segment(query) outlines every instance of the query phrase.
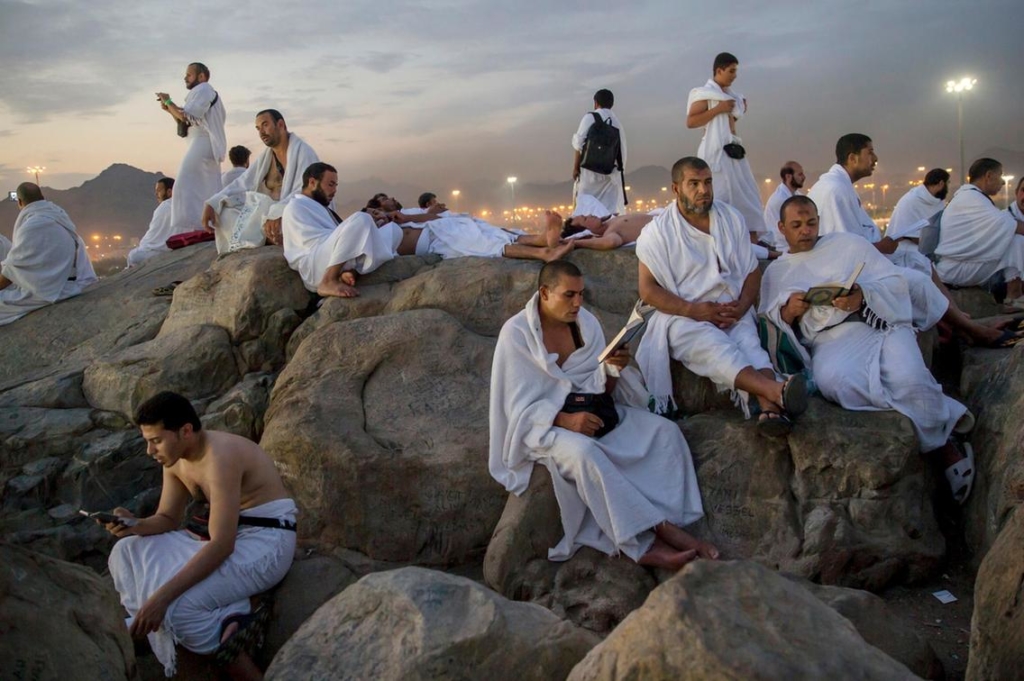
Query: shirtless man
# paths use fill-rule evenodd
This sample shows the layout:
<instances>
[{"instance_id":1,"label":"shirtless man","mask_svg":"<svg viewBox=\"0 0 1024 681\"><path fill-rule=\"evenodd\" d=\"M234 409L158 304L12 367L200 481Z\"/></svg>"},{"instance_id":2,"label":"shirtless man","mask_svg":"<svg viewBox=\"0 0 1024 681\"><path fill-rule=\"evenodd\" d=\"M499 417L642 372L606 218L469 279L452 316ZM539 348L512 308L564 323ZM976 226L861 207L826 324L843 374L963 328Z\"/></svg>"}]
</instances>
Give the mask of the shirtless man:
<instances>
[{"instance_id":1,"label":"shirtless man","mask_svg":"<svg viewBox=\"0 0 1024 681\"><path fill-rule=\"evenodd\" d=\"M295 526L296 506L287 493L271 458L253 442L229 433L205 430L188 399L171 392L162 392L140 405L134 418L147 444L147 454L163 467L163 486L156 514L137 519L123 507L112 511L123 520L106 524L106 529L119 538L109 557L109 569L122 603L130 615L130 632L135 638L147 635L154 652L170 677L176 666L175 642L198 654L214 654L233 678L261 678L260 672L243 649L268 613L262 609L250 614L250 596L271 588L285 576L292 562L296 540ZM208 541L188 530L178 530L190 499L209 502Z\"/></svg>"},{"instance_id":2,"label":"shirtless man","mask_svg":"<svg viewBox=\"0 0 1024 681\"><path fill-rule=\"evenodd\" d=\"M562 222L558 213L550 213L547 217L546 233L550 239L553 226L555 234L559 234L556 227L561 226L560 238L564 239L583 231L590 231L594 236L577 237L574 241L576 247L598 250L612 250L636 241L645 226L655 218L645 213L636 213L609 216L605 218L589 215L583 215L567 218Z\"/></svg>"}]
</instances>

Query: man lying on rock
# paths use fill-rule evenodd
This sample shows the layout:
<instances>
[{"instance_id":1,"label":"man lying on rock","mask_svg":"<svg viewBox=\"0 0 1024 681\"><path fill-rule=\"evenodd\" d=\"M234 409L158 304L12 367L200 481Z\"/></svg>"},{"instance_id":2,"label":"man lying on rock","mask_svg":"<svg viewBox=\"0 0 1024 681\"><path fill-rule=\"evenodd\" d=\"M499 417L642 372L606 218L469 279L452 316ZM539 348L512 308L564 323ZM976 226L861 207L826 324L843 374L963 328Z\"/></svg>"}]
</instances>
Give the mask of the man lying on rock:
<instances>
[{"instance_id":1,"label":"man lying on rock","mask_svg":"<svg viewBox=\"0 0 1024 681\"><path fill-rule=\"evenodd\" d=\"M782 204L779 228L790 249L766 269L761 289L760 311L785 333L810 368L822 395L846 409L864 411L894 410L910 418L923 454L942 464L955 500L962 504L970 493L974 475L973 459L969 444L958 445L951 437L954 430L969 430L974 421L965 406L947 396L926 367L916 340L915 329L927 328L938 322L947 308L947 300L936 286L922 289L907 286L906 269L893 264L869 242L856 234L838 232L818 238L818 208L808 196L792 196ZM864 265L852 290L827 304L813 305L806 300L809 288L847 281L859 266Z\"/></svg>"},{"instance_id":2,"label":"man lying on rock","mask_svg":"<svg viewBox=\"0 0 1024 681\"><path fill-rule=\"evenodd\" d=\"M114 514L130 521L106 524L108 531L120 538L109 556L109 570L126 611L132 636L146 636L169 677L176 672L176 643L198 654L214 654L233 679L261 678L261 673L244 650L258 635L270 612L265 606L251 612L250 597L276 585L290 569L296 544L296 506L287 494L271 458L253 442L233 434L205 430L188 399L171 392L161 392L140 405L134 418L147 443L147 453L163 467L163 486L156 514L136 520L125 508L115 509ZM178 530L190 498L209 502L208 525L193 518L187 530Z\"/></svg>"},{"instance_id":3,"label":"man lying on rock","mask_svg":"<svg viewBox=\"0 0 1024 681\"><path fill-rule=\"evenodd\" d=\"M629 353L621 349L602 364L597 360L606 343L598 320L582 306L584 279L574 264L558 260L542 267L538 290L523 310L503 324L493 358L490 392L490 472L508 491L520 495L527 489L535 462L548 468L561 513L564 537L549 553L550 560L565 561L584 545L611 555L622 553L642 565L676 570L697 557L717 559L718 549L680 529L703 517L702 503L688 446L677 425L644 409L616 404L612 398L619 373L629 362Z\"/></svg>"}]
</instances>

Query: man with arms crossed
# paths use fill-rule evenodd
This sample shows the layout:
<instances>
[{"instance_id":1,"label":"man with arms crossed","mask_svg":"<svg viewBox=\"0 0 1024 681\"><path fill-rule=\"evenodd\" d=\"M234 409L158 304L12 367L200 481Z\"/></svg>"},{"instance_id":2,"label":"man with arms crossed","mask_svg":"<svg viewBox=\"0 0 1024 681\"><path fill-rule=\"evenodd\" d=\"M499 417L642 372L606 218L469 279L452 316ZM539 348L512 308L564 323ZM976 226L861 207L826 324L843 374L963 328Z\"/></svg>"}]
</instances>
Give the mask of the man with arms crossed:
<instances>
[{"instance_id":1,"label":"man with arms crossed","mask_svg":"<svg viewBox=\"0 0 1024 681\"><path fill-rule=\"evenodd\" d=\"M584 545L611 555L621 552L639 564L676 570L697 557L717 559L718 549L689 535L680 528L701 519L703 512L693 464L686 442L675 423L642 409L612 402L619 372L629 363L629 353L621 349L602 365L597 360L606 343L598 320L582 306L584 279L574 264L556 260L540 269L539 288L524 309L507 321L500 332L493 360L490 391L490 473L509 491L520 496L527 488L535 462L550 470L565 536L549 553L550 560L565 561ZM609 422L591 411L565 411L581 397L603 400Z\"/></svg>"},{"instance_id":2,"label":"man with arms crossed","mask_svg":"<svg viewBox=\"0 0 1024 681\"><path fill-rule=\"evenodd\" d=\"M109 523L107 529L121 539L114 546L107 564L129 618L132 636L146 636L169 677L176 671L175 643L199 654L215 654L234 678L261 678L260 672L242 649L250 642L266 615L266 609L250 614L250 597L276 585L286 575L294 557L296 504L289 498L271 458L253 442L233 434L203 430L198 416L186 397L163 391L140 405L134 418L147 443L147 453L163 467L162 492L156 514L129 524ZM208 541L187 530L178 530L190 498L209 502ZM118 507L113 514L128 519L134 518L127 510Z\"/></svg>"}]
</instances>

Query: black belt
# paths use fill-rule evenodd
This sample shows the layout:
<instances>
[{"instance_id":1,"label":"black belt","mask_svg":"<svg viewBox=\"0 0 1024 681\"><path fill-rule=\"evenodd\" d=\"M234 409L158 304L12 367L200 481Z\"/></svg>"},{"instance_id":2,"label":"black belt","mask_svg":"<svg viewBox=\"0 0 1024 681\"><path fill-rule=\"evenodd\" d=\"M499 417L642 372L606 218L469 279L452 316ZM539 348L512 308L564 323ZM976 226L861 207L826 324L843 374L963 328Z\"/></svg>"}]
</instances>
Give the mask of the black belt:
<instances>
[{"instance_id":1,"label":"black belt","mask_svg":"<svg viewBox=\"0 0 1024 681\"><path fill-rule=\"evenodd\" d=\"M276 518L272 518L248 516L239 516L238 526L251 526L280 529L292 531L297 531L297 523L294 521Z\"/></svg>"}]
</instances>

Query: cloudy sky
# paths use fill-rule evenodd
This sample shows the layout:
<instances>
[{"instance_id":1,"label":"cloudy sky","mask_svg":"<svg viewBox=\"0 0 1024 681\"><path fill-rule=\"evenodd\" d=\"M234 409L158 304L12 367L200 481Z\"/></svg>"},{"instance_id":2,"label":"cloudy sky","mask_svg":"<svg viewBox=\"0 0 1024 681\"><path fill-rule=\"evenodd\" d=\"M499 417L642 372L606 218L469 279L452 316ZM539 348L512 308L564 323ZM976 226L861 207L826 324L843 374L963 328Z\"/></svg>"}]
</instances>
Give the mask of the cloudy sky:
<instances>
[{"instance_id":1,"label":"cloudy sky","mask_svg":"<svg viewBox=\"0 0 1024 681\"><path fill-rule=\"evenodd\" d=\"M763 178L791 156L818 171L827 169L836 137L851 130L871 134L881 158L879 172L912 173L918 165L957 165L956 103L943 89L947 79L970 73L980 81L965 103L967 156L995 146L1023 151L1024 18L1015 2L1001 1L708 2L595 0L472 2L463 0L262 2L0 0L0 184L11 188L26 178L26 165L47 166L43 184L61 188L77 185L116 161L174 175L185 149L170 118L158 108L153 92L166 90L179 103L186 96L182 78L188 61L204 61L228 110L228 142L260 149L251 124L256 110L273 106L348 182L373 176L432 188L474 179L515 175L528 182L566 180L571 170L570 137L598 87L612 88L629 143L629 166L666 165L696 150L701 135L684 127L687 90L706 81L715 53L732 51L741 61L736 89L748 97L750 112L739 126L756 174Z\"/></svg>"}]
</instances>

